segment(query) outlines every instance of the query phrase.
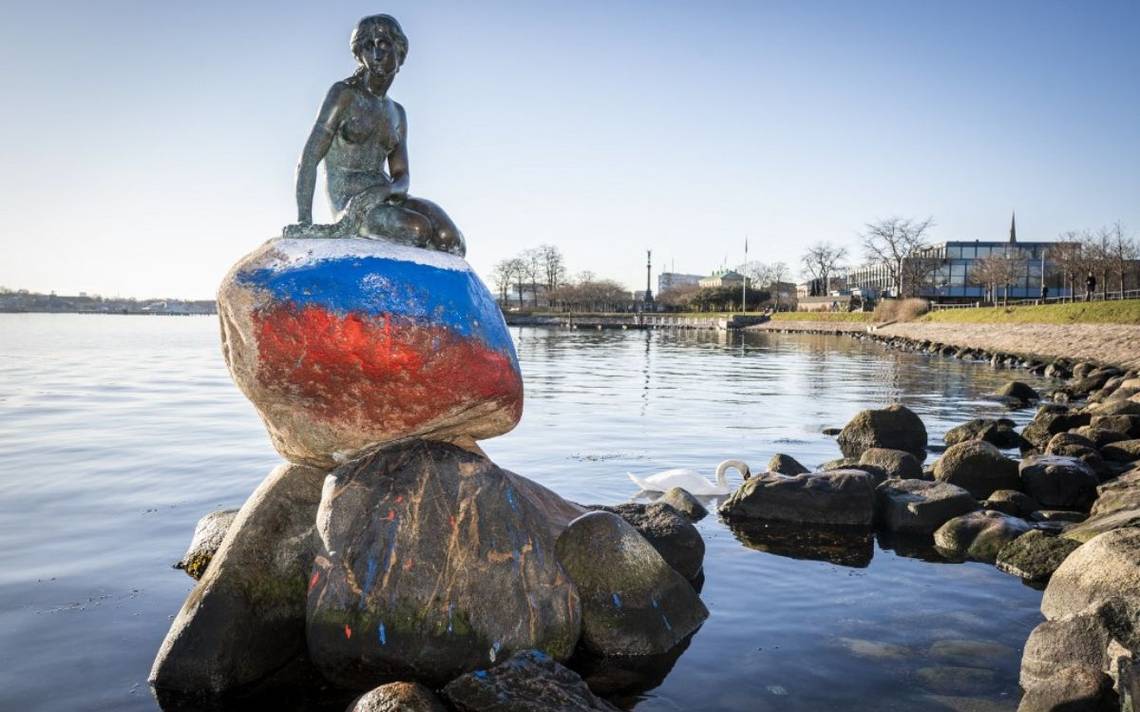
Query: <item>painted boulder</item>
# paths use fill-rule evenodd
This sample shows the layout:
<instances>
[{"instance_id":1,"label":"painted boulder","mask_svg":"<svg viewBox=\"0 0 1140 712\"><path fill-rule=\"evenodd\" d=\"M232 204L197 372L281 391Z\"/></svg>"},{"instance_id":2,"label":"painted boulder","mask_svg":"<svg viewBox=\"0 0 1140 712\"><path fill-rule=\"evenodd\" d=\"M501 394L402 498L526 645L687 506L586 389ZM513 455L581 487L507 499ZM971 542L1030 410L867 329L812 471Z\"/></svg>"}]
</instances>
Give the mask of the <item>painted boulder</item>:
<instances>
[{"instance_id":1,"label":"painted boulder","mask_svg":"<svg viewBox=\"0 0 1140 712\"><path fill-rule=\"evenodd\" d=\"M521 415L523 390L517 358L505 322L491 294L463 259L449 254L359 238L271 240L239 262L226 277L217 295L225 358L235 382L258 409L280 454L291 461L325 468L348 460L378 445L412 436L443 440L482 439L512 430Z\"/></svg>"}]
</instances>

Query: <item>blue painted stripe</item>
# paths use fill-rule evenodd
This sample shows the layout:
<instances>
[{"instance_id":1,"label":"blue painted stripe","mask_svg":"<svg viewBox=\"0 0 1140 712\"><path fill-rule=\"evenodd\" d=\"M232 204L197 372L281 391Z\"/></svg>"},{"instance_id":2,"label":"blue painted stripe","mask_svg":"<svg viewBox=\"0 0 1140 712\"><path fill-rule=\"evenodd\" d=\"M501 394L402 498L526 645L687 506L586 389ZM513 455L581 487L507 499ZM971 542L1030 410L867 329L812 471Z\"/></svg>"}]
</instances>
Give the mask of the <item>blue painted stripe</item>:
<instances>
[{"instance_id":1,"label":"blue painted stripe","mask_svg":"<svg viewBox=\"0 0 1140 712\"><path fill-rule=\"evenodd\" d=\"M275 299L301 306L315 306L336 314L360 313L375 317L387 315L409 319L418 323L443 326L466 338L476 337L492 349L514 356L513 344L497 305L489 291L472 271L449 270L408 261L378 257L345 257L276 269L266 268L240 272L236 278L240 285L269 291Z\"/></svg>"}]
</instances>

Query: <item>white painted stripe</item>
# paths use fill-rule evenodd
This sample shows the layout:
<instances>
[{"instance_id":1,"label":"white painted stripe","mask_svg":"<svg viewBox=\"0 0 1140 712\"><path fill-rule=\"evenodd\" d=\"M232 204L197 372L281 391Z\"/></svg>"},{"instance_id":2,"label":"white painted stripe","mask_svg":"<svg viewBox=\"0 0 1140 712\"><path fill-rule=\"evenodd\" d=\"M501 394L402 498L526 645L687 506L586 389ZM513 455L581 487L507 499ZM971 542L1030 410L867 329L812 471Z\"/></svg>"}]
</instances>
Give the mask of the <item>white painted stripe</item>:
<instances>
[{"instance_id":1,"label":"white painted stripe","mask_svg":"<svg viewBox=\"0 0 1140 712\"><path fill-rule=\"evenodd\" d=\"M270 241L273 251L271 255L273 263L265 266L275 269L293 268L321 261L360 257L383 258L415 263L436 268L457 271L469 271L470 267L464 259L447 253L397 244L382 240L362 238L309 238L303 239L277 238Z\"/></svg>"}]
</instances>

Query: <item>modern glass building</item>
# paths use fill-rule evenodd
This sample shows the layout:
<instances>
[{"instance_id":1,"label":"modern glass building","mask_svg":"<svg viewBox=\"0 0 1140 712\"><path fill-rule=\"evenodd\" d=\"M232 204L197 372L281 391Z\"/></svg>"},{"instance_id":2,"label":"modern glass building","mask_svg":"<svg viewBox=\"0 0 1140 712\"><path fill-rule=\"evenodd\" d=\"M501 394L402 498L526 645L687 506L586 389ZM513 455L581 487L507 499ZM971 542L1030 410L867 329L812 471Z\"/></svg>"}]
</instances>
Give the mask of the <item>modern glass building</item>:
<instances>
[{"instance_id":1,"label":"modern glass building","mask_svg":"<svg viewBox=\"0 0 1140 712\"><path fill-rule=\"evenodd\" d=\"M1049 289L1049 297L1068 296L1068 290L1050 260L1049 250L1063 243L1055 242L1017 242L1015 222L1011 222L1010 237L1007 241L950 241L931 246L919 252L913 259L922 264L922 268L904 269L904 273L921 275L919 295L925 298L941 301L976 301L996 297L987 293L988 287L975 283L971 272L980 260L994 255L1015 254L1024 259L1024 269L1017 279L1008 285L1008 299L1030 299L1040 297L1043 274ZM848 286L867 296L894 296L894 285L886 265L872 265L848 271ZM999 287L999 297L1006 296L1004 285Z\"/></svg>"}]
</instances>

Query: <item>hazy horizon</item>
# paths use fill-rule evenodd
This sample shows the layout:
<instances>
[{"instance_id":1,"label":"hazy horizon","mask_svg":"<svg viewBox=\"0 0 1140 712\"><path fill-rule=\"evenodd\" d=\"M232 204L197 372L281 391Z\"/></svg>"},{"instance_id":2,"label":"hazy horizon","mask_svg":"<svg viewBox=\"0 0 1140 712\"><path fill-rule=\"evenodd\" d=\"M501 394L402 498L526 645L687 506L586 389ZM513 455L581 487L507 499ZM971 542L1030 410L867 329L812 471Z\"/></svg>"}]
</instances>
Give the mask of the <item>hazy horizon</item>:
<instances>
[{"instance_id":1,"label":"hazy horizon","mask_svg":"<svg viewBox=\"0 0 1140 712\"><path fill-rule=\"evenodd\" d=\"M753 259L788 262L796 271L803 247L821 239L843 244L858 258L858 232L867 221L891 215L935 218L932 241L1005 239L1015 209L1020 240L1054 240L1058 233L1121 221L1133 235L1140 226L1140 139L1134 121L1140 111L1140 55L1134 47L1140 4L1036 2L989 4L840 3L494 3L480 6L432 2L196 4L192 7L115 2L14 6L0 32L1 88L20 105L0 118L0 154L9 168L0 180L5 218L0 284L11 289L131 297L210 298L231 264L295 219L293 168L313 117L329 85L353 72L347 37L358 17L380 11L396 15L410 38L410 53L390 93L409 113L412 192L440 203L468 237L468 261L486 278L495 262L545 242L561 247L571 271L589 270L637 289L644 285L645 249L654 251L654 270L706 273L723 262L740 263L746 234ZM314 217L329 217L321 195Z\"/></svg>"}]
</instances>

